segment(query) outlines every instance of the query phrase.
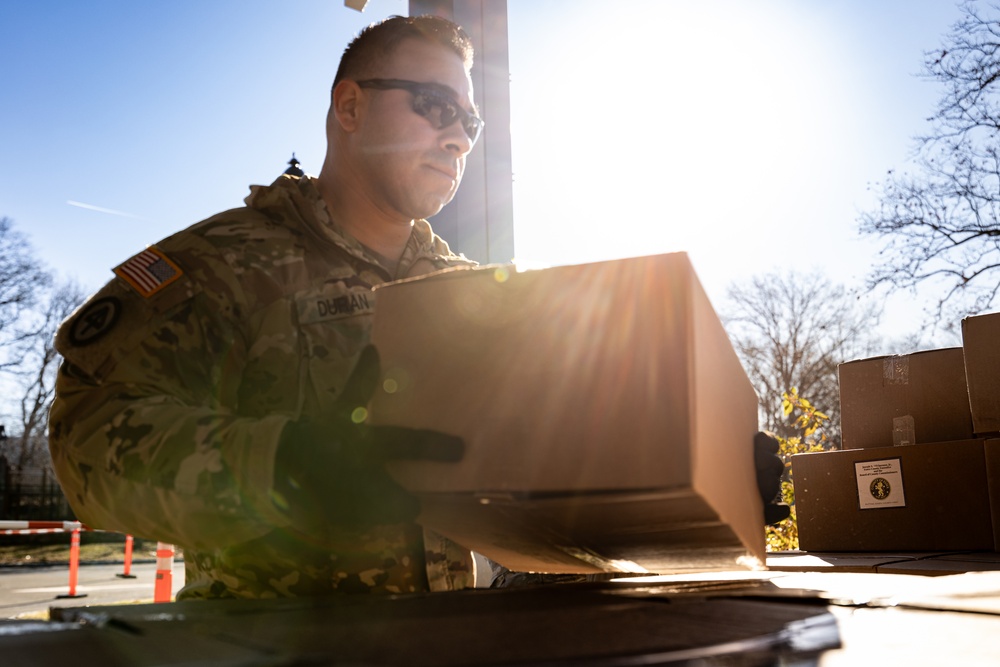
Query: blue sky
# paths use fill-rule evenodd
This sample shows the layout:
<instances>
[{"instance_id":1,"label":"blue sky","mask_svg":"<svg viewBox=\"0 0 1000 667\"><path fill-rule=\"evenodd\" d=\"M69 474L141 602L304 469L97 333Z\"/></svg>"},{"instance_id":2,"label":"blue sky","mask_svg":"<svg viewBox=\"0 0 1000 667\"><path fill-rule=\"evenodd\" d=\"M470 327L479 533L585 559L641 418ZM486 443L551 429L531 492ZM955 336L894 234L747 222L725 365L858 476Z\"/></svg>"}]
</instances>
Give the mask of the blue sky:
<instances>
[{"instance_id":1,"label":"blue sky","mask_svg":"<svg viewBox=\"0 0 1000 667\"><path fill-rule=\"evenodd\" d=\"M615 4L593 0L508 0L510 23L516 255L520 261L553 265L686 249L717 308L728 284L773 268L821 271L836 281L856 287L875 257L875 243L857 238L857 213L872 203L867 187L891 168L901 168L940 91L918 77L924 50L935 48L960 12L951 0L688 0L636 0ZM218 211L240 205L250 183L268 183L282 171L293 150L309 173L318 173L325 147L323 128L329 88L343 46L363 25L387 15L408 12L405 0L371 0L363 15L335 0L216 0L171 2L38 0L0 3L0 91L0 214L12 218L51 268L93 291L111 276L110 269L143 247ZM889 336L904 335L917 326L923 297L889 299L883 328Z\"/></svg>"}]
</instances>

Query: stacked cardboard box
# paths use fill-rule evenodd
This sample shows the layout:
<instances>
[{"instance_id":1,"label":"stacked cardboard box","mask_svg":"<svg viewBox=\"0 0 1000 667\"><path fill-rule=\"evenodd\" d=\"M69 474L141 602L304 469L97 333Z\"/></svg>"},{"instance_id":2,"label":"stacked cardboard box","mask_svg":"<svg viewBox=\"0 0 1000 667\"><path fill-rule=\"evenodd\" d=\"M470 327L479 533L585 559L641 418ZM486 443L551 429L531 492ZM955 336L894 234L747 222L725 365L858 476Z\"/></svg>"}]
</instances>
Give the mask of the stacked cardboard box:
<instances>
[{"instance_id":1,"label":"stacked cardboard box","mask_svg":"<svg viewBox=\"0 0 1000 667\"><path fill-rule=\"evenodd\" d=\"M965 366L974 432L978 434L1000 434L1000 343L1000 312L967 318L962 323L963 345L965 353Z\"/></svg>"},{"instance_id":2,"label":"stacked cardboard box","mask_svg":"<svg viewBox=\"0 0 1000 667\"><path fill-rule=\"evenodd\" d=\"M793 463L800 548L809 551L930 551L995 550L994 520L1000 517L1000 501L995 484L1000 480L1000 439L970 439L948 442L847 450L794 456Z\"/></svg>"},{"instance_id":3,"label":"stacked cardboard box","mask_svg":"<svg viewBox=\"0 0 1000 667\"><path fill-rule=\"evenodd\" d=\"M751 443L757 428L757 397L687 258L681 253L522 272L508 266L453 270L379 287L372 339L381 355L384 382L369 406L374 423L433 429L462 436L467 450L459 463L416 461L391 463L390 472L421 499L422 524L515 570L546 572L650 571L667 572L730 568L763 561L762 507L756 489Z\"/></svg>"},{"instance_id":4,"label":"stacked cardboard box","mask_svg":"<svg viewBox=\"0 0 1000 667\"><path fill-rule=\"evenodd\" d=\"M1000 414L1000 313L968 318L963 321L963 346L847 362L840 366L843 451L796 455L793 462L800 549L816 551L910 551L1000 550Z\"/></svg>"},{"instance_id":5,"label":"stacked cardboard box","mask_svg":"<svg viewBox=\"0 0 1000 667\"><path fill-rule=\"evenodd\" d=\"M974 437L966 379L963 350L958 347L852 361L839 365L842 441L844 449L869 448L965 439Z\"/></svg>"}]
</instances>

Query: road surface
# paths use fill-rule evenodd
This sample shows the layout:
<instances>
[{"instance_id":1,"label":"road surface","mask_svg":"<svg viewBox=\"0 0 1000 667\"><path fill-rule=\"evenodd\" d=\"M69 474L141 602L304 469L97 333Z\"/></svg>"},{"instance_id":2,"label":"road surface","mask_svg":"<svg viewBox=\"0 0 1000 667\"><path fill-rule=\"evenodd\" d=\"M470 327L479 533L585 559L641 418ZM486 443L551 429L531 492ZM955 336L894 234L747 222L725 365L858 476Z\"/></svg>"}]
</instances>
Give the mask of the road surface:
<instances>
[{"instance_id":1,"label":"road surface","mask_svg":"<svg viewBox=\"0 0 1000 667\"><path fill-rule=\"evenodd\" d=\"M121 578L116 575L123 573L123 564L103 564L81 565L79 569L76 592L79 597L72 598L60 597L69 594L69 569L68 565L0 568L0 618L46 618L49 607L76 607L92 605L107 605L125 602L153 602L156 566L154 562L143 563L133 563L131 573L136 578ZM183 562L175 561L172 572L172 582L174 594L183 586L184 572Z\"/></svg>"}]
</instances>

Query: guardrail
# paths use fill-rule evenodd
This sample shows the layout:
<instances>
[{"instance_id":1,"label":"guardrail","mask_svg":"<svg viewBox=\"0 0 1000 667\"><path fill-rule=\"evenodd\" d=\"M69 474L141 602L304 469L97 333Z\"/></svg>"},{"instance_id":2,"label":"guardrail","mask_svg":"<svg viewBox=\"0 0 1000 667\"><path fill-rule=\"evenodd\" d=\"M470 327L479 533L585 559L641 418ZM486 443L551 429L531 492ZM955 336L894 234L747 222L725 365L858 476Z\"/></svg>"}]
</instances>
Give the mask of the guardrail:
<instances>
[{"instance_id":1,"label":"guardrail","mask_svg":"<svg viewBox=\"0 0 1000 667\"><path fill-rule=\"evenodd\" d=\"M32 521L10 520L0 520L0 534L6 535L17 534L27 534L50 533L86 529L82 523L77 521Z\"/></svg>"},{"instance_id":2,"label":"guardrail","mask_svg":"<svg viewBox=\"0 0 1000 667\"><path fill-rule=\"evenodd\" d=\"M40 534L64 532L71 532L68 593L57 595L56 599L86 597L86 593L77 593L79 569L80 531L105 532L90 528L78 521L38 521L0 520L0 535L29 534ZM156 579L154 589L154 603L170 602L172 594L172 569L175 551L173 545L158 542L156 556ZM133 539L132 535L126 535L124 564L123 572L115 576L125 578L136 578L131 573Z\"/></svg>"}]
</instances>

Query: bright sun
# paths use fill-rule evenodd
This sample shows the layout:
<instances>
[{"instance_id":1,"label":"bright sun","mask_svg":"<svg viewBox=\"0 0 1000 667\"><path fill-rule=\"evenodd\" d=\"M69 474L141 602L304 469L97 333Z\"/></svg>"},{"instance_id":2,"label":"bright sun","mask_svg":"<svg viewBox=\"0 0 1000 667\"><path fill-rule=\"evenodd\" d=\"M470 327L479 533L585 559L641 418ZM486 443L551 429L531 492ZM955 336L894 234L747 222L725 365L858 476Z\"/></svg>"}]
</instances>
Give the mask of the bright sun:
<instances>
[{"instance_id":1,"label":"bright sun","mask_svg":"<svg viewBox=\"0 0 1000 667\"><path fill-rule=\"evenodd\" d=\"M697 255L733 252L734 260L759 246L778 213L815 196L815 179L832 178L840 151L836 138L854 118L841 104L843 87L828 27L815 15L796 14L785 2L628 2L628 12L615 13L607 3L581 5L571 16L558 16L546 44L519 44L513 32L511 44L515 190L515 236L519 263L561 264L681 250ZM525 84L518 76L517 64L532 68L534 84Z\"/></svg>"}]
</instances>

